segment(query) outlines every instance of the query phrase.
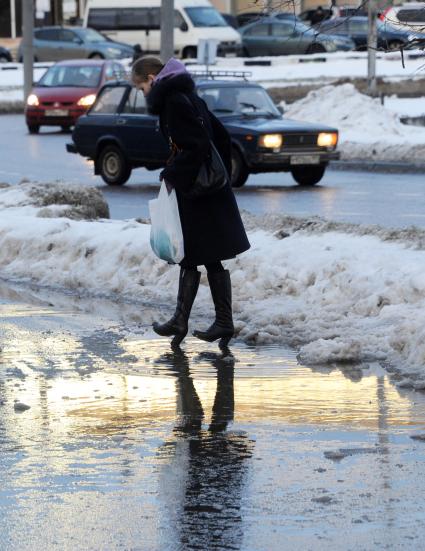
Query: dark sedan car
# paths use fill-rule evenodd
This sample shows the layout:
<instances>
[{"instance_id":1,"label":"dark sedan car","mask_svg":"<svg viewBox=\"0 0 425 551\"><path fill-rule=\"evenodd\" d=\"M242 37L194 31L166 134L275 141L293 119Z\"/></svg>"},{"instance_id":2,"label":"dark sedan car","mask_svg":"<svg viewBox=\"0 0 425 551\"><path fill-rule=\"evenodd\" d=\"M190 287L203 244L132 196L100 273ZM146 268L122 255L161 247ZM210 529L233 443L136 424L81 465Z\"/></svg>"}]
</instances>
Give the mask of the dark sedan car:
<instances>
[{"instance_id":1,"label":"dark sedan car","mask_svg":"<svg viewBox=\"0 0 425 551\"><path fill-rule=\"evenodd\" d=\"M7 48L0 46L0 63L5 63L12 62L12 56L10 52Z\"/></svg>"},{"instance_id":2,"label":"dark sedan car","mask_svg":"<svg viewBox=\"0 0 425 551\"><path fill-rule=\"evenodd\" d=\"M355 43L357 50L366 50L368 38L368 18L361 16L355 16L351 17L340 17L328 20L321 23L315 27L320 33L339 35L351 38ZM378 48L385 50L397 49L417 39L425 38L425 35L406 30L393 28L390 24L377 20L377 30Z\"/></svg>"},{"instance_id":3,"label":"dark sedan car","mask_svg":"<svg viewBox=\"0 0 425 551\"><path fill-rule=\"evenodd\" d=\"M242 37L243 53L247 56L289 55L334 52L338 50L347 51L354 49L355 45L349 38L340 36L331 36L318 32L295 19L278 19L271 16L260 21L251 23L239 29Z\"/></svg>"},{"instance_id":4,"label":"dark sedan car","mask_svg":"<svg viewBox=\"0 0 425 551\"><path fill-rule=\"evenodd\" d=\"M210 110L218 116L229 132L232 140L232 186L239 187L245 183L250 173L271 172L291 172L298 184L313 185L320 181L330 160L340 158L337 150L338 130L321 125L301 122L284 119L264 88L259 85L246 82L202 80L197 82L197 91L207 104ZM160 131L157 117L147 114L144 96L129 84L124 82L104 86L96 102L86 115L79 118L73 133L73 144L67 144L67 150L94 160L95 173L100 175L108 185L121 185L127 181L133 168L140 167L155 169L163 167L170 154L168 146Z\"/></svg>"}]
</instances>

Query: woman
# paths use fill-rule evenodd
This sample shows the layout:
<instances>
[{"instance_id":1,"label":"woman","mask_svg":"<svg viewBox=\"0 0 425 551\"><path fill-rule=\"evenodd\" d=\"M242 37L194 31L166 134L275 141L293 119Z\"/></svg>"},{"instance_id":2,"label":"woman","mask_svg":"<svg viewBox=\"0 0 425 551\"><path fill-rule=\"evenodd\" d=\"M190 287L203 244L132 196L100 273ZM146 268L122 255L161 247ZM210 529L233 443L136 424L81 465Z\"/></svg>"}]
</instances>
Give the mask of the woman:
<instances>
[{"instance_id":1,"label":"woman","mask_svg":"<svg viewBox=\"0 0 425 551\"><path fill-rule=\"evenodd\" d=\"M171 156L160 176L170 191L173 187L176 192L184 240L185 256L181 264L176 310L171 319L164 324L154 323L153 327L156 333L162 336L174 336L172 344L177 347L188 333L188 321L193 303L199 286L200 276L197 266L205 265L216 313L215 322L205 331L194 331L194 336L209 342L220 339L220 346L227 346L234 333L231 296L231 283L229 271L223 268L221 261L232 258L250 248L230 182L215 194L196 198L185 195L194 183L201 166L210 152L210 139L213 141L230 175L231 173L231 141L226 129L208 109L204 101L197 96L193 79L179 60L171 59L164 65L158 57L146 56L136 61L132 68L132 79L135 86L144 92L150 114L159 115L160 127L172 150Z\"/></svg>"}]
</instances>

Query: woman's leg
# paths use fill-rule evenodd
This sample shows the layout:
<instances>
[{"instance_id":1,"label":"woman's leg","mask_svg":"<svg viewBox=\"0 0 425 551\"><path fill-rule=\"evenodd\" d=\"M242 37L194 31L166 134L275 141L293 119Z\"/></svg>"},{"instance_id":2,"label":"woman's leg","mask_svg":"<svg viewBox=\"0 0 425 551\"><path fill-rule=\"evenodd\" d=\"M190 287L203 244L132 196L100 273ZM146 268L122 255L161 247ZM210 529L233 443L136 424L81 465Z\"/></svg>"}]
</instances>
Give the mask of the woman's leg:
<instances>
[{"instance_id":1,"label":"woman's leg","mask_svg":"<svg viewBox=\"0 0 425 551\"><path fill-rule=\"evenodd\" d=\"M208 279L215 308L216 317L214 322L207 331L194 331L193 335L202 340L210 342L220 339L220 347L226 347L234 333L234 329L232 315L232 304L231 281L229 271L224 269L220 261L215 263L207 264Z\"/></svg>"},{"instance_id":2,"label":"woman's leg","mask_svg":"<svg viewBox=\"0 0 425 551\"><path fill-rule=\"evenodd\" d=\"M153 328L156 333L162 336L174 336L172 342L172 346L179 346L187 334L188 330L188 322L193 303L195 299L198 290L200 278L200 272L198 272L196 266L189 266L181 265L176 311L170 320L163 324L154 323Z\"/></svg>"}]
</instances>

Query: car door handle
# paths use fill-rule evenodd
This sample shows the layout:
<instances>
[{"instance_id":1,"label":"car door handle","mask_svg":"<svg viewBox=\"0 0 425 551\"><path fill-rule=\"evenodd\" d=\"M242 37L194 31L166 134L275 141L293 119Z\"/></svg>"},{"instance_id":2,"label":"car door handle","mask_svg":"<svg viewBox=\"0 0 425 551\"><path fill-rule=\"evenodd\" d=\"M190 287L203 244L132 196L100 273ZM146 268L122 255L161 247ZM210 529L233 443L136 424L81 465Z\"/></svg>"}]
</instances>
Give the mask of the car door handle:
<instances>
[{"instance_id":1,"label":"car door handle","mask_svg":"<svg viewBox=\"0 0 425 551\"><path fill-rule=\"evenodd\" d=\"M125 125L127 122L127 120L122 118L118 118L120 119L117 119L117 124L120 125Z\"/></svg>"}]
</instances>

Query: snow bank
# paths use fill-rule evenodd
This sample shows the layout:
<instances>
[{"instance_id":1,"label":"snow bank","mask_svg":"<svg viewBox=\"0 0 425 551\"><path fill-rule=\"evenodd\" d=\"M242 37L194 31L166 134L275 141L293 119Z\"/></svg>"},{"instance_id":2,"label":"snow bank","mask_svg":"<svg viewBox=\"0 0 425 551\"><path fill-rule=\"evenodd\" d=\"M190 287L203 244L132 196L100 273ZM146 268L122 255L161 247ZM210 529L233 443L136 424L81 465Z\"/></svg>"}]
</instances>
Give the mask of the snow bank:
<instances>
[{"instance_id":1,"label":"snow bank","mask_svg":"<svg viewBox=\"0 0 425 551\"><path fill-rule=\"evenodd\" d=\"M318 363L383 361L402 370L401 385L425 386L425 232L418 230L385 230L377 227L366 232L365 228L343 224L331 225L318 219L307 220L278 216L257 218L250 214L247 218L251 250L226 264L232 272L235 320L240 339L252 344L285 343L298 347L303 361L312 364ZM24 193L20 198L9 189L1 189L0 194L0 276L4 278L23 278L44 285L64 287L75 291L119 296L164 305L164 317L169 315L175 300L178 268L170 266L154 257L149 244L150 225L134 221L78 221L62 218L39 218L36 206L20 205ZM205 314L206 320L211 318L211 299L204 273L198 299L195 304L194 315Z\"/></svg>"},{"instance_id":2,"label":"snow bank","mask_svg":"<svg viewBox=\"0 0 425 551\"><path fill-rule=\"evenodd\" d=\"M379 99L372 98L357 91L351 83L338 86L327 86L311 92L304 98L288 106L286 110L286 117L311 122L318 122L337 127L340 132L340 150L344 159L367 159L385 161L423 162L425 158L425 129L401 124L399 115L381 104Z\"/></svg>"},{"instance_id":3,"label":"snow bank","mask_svg":"<svg viewBox=\"0 0 425 551\"><path fill-rule=\"evenodd\" d=\"M53 183L39 184L24 182L16 186L11 186L5 183L0 183L0 209L8 214L15 213L20 216L24 215L48 218L66 217L75 220L103 218L109 218L109 207L101 192L95 188L81 187L64 183Z\"/></svg>"}]
</instances>

